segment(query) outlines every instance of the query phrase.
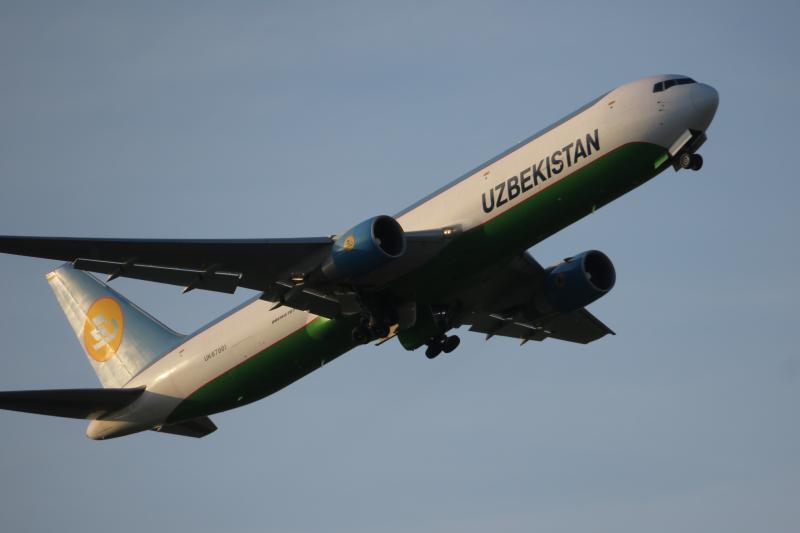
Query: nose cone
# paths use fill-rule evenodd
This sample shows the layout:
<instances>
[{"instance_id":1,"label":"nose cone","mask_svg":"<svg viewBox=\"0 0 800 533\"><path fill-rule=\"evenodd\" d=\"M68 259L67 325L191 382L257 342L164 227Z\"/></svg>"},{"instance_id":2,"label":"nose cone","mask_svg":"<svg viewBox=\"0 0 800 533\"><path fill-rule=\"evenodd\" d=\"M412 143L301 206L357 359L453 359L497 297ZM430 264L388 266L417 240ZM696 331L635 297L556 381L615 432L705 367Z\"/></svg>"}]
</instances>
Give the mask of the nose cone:
<instances>
[{"instance_id":1,"label":"nose cone","mask_svg":"<svg viewBox=\"0 0 800 533\"><path fill-rule=\"evenodd\" d=\"M704 131L708 128L714 117L719 103L719 96L717 91L712 86L704 84L697 84L693 89L691 98L695 110L697 126L699 130Z\"/></svg>"}]
</instances>

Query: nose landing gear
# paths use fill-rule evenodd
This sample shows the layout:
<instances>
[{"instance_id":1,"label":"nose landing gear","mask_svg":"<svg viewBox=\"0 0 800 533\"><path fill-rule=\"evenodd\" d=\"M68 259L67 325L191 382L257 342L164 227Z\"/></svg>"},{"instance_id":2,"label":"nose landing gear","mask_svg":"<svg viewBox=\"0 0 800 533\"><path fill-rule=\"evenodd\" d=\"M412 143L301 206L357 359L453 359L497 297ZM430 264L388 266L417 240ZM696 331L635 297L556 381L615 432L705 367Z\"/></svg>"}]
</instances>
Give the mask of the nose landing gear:
<instances>
[{"instance_id":1,"label":"nose landing gear","mask_svg":"<svg viewBox=\"0 0 800 533\"><path fill-rule=\"evenodd\" d=\"M697 154L691 154L687 152L681 154L678 160L678 164L681 168L686 169L690 169L694 171L701 170L703 163L703 159L701 155Z\"/></svg>"},{"instance_id":2,"label":"nose landing gear","mask_svg":"<svg viewBox=\"0 0 800 533\"><path fill-rule=\"evenodd\" d=\"M455 335L449 336L443 335L433 339L427 344L427 348L425 353L427 358L432 359L443 353L450 353L458 347L460 343L460 338Z\"/></svg>"}]
</instances>

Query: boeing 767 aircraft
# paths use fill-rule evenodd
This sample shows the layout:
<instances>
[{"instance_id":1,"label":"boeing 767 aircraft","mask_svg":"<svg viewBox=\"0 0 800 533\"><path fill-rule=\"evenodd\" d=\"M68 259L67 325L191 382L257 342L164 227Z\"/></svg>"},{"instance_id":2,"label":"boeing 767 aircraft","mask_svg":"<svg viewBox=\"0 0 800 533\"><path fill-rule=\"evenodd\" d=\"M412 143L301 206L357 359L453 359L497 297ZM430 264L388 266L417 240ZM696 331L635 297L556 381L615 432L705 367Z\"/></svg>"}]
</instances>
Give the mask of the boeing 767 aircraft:
<instances>
[{"instance_id":1,"label":"boeing 767 aircraft","mask_svg":"<svg viewBox=\"0 0 800 533\"><path fill-rule=\"evenodd\" d=\"M660 75L628 83L610 91L393 216L374 216L330 237L282 239L210 240L71 238L0 236L0 252L66 261L46 278L104 388L0 392L0 408L90 420L87 437L104 440L147 430L201 438L217 429L208 416L269 396L362 343L384 342L395 337L409 351L425 346L429 359L456 349L460 339L450 332L462 325L487 336L513 337L523 343L551 338L586 344L613 332L585 308L615 285L615 269L607 256L596 249L575 254L555 266L544 268L525 250L670 168L699 170L703 161L698 152L719 104L717 90L682 75ZM256 290L261 294L190 335L177 334L109 287L108 283L119 276L183 286L184 292L196 289L233 293L238 286ZM86 271L107 274L104 283Z\"/></svg>"}]
</instances>

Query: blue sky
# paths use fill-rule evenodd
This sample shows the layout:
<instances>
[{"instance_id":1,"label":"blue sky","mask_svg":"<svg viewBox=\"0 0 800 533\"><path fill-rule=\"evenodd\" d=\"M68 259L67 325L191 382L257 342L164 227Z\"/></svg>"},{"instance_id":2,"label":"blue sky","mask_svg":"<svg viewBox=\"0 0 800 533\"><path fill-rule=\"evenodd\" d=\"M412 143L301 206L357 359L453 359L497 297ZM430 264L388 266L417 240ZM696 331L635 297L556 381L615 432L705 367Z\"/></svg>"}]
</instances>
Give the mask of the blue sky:
<instances>
[{"instance_id":1,"label":"blue sky","mask_svg":"<svg viewBox=\"0 0 800 533\"><path fill-rule=\"evenodd\" d=\"M0 15L0 233L81 236L161 237L254 237L327 235L375 214L394 212L618 84L656 73L682 73L717 87L721 101L699 173L668 172L532 249L543 264L592 247L606 252L617 266L617 287L591 309L619 334L589 346L485 340L464 332L458 352L432 361L395 343L356 350L276 395L242 409L213 417L221 430L200 442L152 433L101 443L88 441L79 421L0 412L0 529L11 531L175 529L201 531L532 531L796 531L800 516L800 435L796 415L800 392L800 358L794 337L799 291L795 160L798 114L798 4L790 3L661 2L657 3L394 2L76 3L2 2ZM98 384L43 278L53 262L1 255L0 314L0 389L94 387ZM116 288L179 331L189 331L249 297L249 292L226 297L118 279Z\"/></svg>"}]
</instances>

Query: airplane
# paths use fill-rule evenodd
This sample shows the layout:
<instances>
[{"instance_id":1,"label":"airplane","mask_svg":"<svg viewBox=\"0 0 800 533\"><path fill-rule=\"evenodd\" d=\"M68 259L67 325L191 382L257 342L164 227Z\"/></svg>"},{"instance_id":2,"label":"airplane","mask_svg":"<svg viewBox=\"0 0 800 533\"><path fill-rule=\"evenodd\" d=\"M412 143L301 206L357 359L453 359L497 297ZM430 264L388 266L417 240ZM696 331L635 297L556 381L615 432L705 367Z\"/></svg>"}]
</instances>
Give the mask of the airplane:
<instances>
[{"instance_id":1,"label":"airplane","mask_svg":"<svg viewBox=\"0 0 800 533\"><path fill-rule=\"evenodd\" d=\"M0 409L89 420L86 436L102 440L149 430L200 438L218 429L208 416L259 400L278 391L357 346L373 342L381 344L396 337L407 351L424 347L428 359L454 351L461 341L451 331L462 326L489 337L511 337L522 343L551 339L587 344L614 332L585 308L613 288L617 276L611 260L597 249L578 253L545 268L530 255L529 248L670 168L699 170L704 162L698 151L719 105L715 88L681 75L658 75L618 86L394 215L376 215L332 236L306 238L211 240L76 238L0 236L0 252L67 262L45 276L100 381L103 388L0 392ZM107 285L118 276L175 285L187 290L205 290L232 293L239 287L257 290L258 295L189 335L177 334ZM88 272L106 274L104 282Z\"/></svg>"}]
</instances>

